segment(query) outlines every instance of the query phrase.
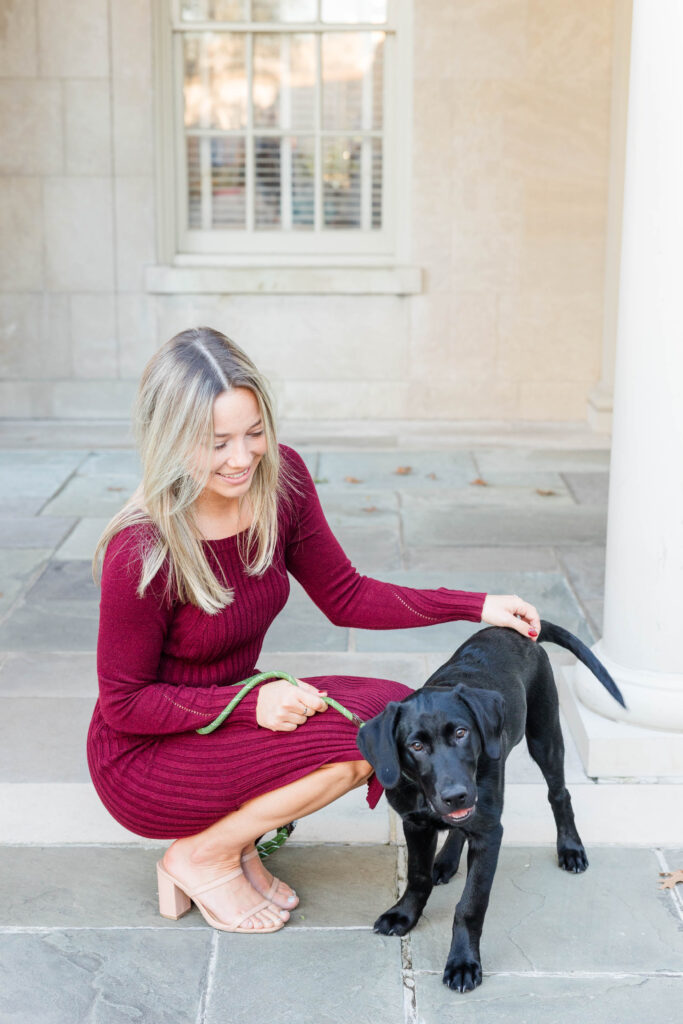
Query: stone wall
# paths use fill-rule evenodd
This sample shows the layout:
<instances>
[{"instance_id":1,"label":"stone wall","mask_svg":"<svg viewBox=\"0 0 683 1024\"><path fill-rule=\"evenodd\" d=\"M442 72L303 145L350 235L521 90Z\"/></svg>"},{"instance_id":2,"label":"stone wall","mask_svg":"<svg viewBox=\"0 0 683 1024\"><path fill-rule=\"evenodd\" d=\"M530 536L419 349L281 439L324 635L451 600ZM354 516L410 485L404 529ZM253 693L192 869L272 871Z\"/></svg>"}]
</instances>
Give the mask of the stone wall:
<instances>
[{"instance_id":1,"label":"stone wall","mask_svg":"<svg viewBox=\"0 0 683 1024\"><path fill-rule=\"evenodd\" d=\"M414 5L414 100L410 263L423 269L423 288L417 295L152 295L145 290L145 267L160 262L156 247L151 0L4 0L0 9L0 410L1 416L127 417L138 375L156 345L186 326L206 322L228 333L246 348L276 386L281 414L292 417L585 420L587 397L600 375L611 78L612 0L419 0Z\"/></svg>"}]
</instances>

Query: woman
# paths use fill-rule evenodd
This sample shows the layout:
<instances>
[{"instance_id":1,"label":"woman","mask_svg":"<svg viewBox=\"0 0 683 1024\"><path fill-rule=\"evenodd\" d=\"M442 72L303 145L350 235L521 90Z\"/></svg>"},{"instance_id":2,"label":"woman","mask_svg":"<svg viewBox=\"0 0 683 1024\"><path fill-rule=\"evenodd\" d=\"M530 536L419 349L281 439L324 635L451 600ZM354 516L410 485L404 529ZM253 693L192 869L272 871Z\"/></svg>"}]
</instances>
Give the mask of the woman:
<instances>
[{"instance_id":1,"label":"woman","mask_svg":"<svg viewBox=\"0 0 683 1024\"><path fill-rule=\"evenodd\" d=\"M237 345L214 330L201 328L178 334L155 354L144 371L137 400L136 428L143 469L142 485L104 531L95 556L95 567L103 556L98 654L99 695L88 736L88 761L95 789L111 814L128 829L145 837L174 839L158 866L160 913L176 919L190 907L191 896L208 922L220 930L260 933L281 929L298 900L294 891L267 872L255 851L254 841L269 830L319 809L351 789L369 782L368 803L374 808L382 789L356 748L356 727L322 700L328 693L365 720L411 691L391 680L332 677L303 680L298 688L283 680L268 681L248 694L216 732L197 734L226 707L237 690L229 685L254 674L265 631L287 600L289 571L335 624L377 629L411 627L461 619L510 626L534 638L541 626L535 609L520 599L446 590L420 591L371 580L356 573L327 526L310 476L297 453L277 443L267 384Z\"/></svg>"}]
</instances>

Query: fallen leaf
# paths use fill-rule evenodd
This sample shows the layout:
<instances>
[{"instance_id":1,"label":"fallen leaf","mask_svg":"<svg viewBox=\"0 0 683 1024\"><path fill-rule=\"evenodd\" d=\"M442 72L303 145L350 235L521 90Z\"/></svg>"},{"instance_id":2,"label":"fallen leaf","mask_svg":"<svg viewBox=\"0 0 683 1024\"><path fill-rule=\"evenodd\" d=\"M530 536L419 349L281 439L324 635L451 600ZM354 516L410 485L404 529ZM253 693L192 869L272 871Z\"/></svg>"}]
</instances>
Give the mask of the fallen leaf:
<instances>
[{"instance_id":1,"label":"fallen leaf","mask_svg":"<svg viewBox=\"0 0 683 1024\"><path fill-rule=\"evenodd\" d=\"M359 484L363 482L363 481L353 476L346 476L345 481L351 484Z\"/></svg>"},{"instance_id":2,"label":"fallen leaf","mask_svg":"<svg viewBox=\"0 0 683 1024\"><path fill-rule=\"evenodd\" d=\"M106 491L117 492L121 492L125 490L125 488L124 487L112 486L108 486Z\"/></svg>"},{"instance_id":3,"label":"fallen leaf","mask_svg":"<svg viewBox=\"0 0 683 1024\"><path fill-rule=\"evenodd\" d=\"M673 872L660 872L660 878L666 879L660 883L660 888L673 889L677 883L683 884L683 869L679 869Z\"/></svg>"},{"instance_id":4,"label":"fallen leaf","mask_svg":"<svg viewBox=\"0 0 683 1024\"><path fill-rule=\"evenodd\" d=\"M541 496L553 496L557 493L551 489L547 489L537 488L535 492Z\"/></svg>"},{"instance_id":5,"label":"fallen leaf","mask_svg":"<svg viewBox=\"0 0 683 1024\"><path fill-rule=\"evenodd\" d=\"M427 477L432 480L437 480L438 478L436 474L434 473L431 473L427 474Z\"/></svg>"},{"instance_id":6,"label":"fallen leaf","mask_svg":"<svg viewBox=\"0 0 683 1024\"><path fill-rule=\"evenodd\" d=\"M314 477L313 479L315 484L324 484L329 482L328 478L320 478Z\"/></svg>"},{"instance_id":7,"label":"fallen leaf","mask_svg":"<svg viewBox=\"0 0 683 1024\"><path fill-rule=\"evenodd\" d=\"M373 513L377 511L377 507L375 506L372 506L368 507L363 507L363 511L367 513Z\"/></svg>"},{"instance_id":8,"label":"fallen leaf","mask_svg":"<svg viewBox=\"0 0 683 1024\"><path fill-rule=\"evenodd\" d=\"M395 471L395 475L410 475L412 472L412 466L399 466Z\"/></svg>"},{"instance_id":9,"label":"fallen leaf","mask_svg":"<svg viewBox=\"0 0 683 1024\"><path fill-rule=\"evenodd\" d=\"M484 480L479 477L469 482L471 485L482 486L488 486L488 483Z\"/></svg>"}]
</instances>

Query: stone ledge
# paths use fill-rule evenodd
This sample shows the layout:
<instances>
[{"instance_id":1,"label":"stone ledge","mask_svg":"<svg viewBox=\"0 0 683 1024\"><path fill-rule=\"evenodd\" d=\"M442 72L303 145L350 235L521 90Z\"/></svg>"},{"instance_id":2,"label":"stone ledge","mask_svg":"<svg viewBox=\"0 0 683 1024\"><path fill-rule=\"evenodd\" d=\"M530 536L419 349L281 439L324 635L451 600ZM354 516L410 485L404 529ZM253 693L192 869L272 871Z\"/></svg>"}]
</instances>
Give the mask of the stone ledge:
<instances>
[{"instance_id":1,"label":"stone ledge","mask_svg":"<svg viewBox=\"0 0 683 1024\"><path fill-rule=\"evenodd\" d=\"M340 294L395 295L418 294L422 291L422 270L414 266L261 267L171 266L147 266L145 274L145 286L148 293L177 295L188 294L210 294L309 295Z\"/></svg>"}]
</instances>

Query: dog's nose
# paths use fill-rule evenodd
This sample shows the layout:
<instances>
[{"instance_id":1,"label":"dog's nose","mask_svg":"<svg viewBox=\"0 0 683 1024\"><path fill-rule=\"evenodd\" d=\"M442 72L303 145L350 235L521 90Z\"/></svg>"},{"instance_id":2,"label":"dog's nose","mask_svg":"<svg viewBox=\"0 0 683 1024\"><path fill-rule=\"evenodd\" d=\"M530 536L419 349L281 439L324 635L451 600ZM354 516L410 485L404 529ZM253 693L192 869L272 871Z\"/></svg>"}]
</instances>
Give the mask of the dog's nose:
<instances>
[{"instance_id":1,"label":"dog's nose","mask_svg":"<svg viewBox=\"0 0 683 1024\"><path fill-rule=\"evenodd\" d=\"M459 786L454 786L447 790L442 791L441 797L445 805L454 810L457 810L465 806L468 796L467 789L461 785Z\"/></svg>"}]
</instances>

